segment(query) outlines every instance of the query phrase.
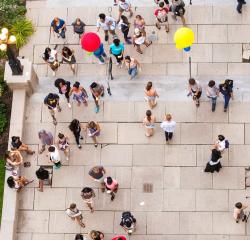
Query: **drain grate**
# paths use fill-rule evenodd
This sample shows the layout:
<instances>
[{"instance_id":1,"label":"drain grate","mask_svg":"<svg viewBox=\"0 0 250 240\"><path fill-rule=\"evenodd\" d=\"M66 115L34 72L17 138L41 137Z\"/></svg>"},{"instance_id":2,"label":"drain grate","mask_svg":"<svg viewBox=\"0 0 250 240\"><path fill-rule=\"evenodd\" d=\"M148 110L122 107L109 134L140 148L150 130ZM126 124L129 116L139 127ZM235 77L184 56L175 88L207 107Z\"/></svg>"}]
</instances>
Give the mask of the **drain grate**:
<instances>
[{"instance_id":1,"label":"drain grate","mask_svg":"<svg viewBox=\"0 0 250 240\"><path fill-rule=\"evenodd\" d=\"M144 183L143 186L143 192L146 193L152 193L153 191L153 184L149 183Z\"/></svg>"}]
</instances>

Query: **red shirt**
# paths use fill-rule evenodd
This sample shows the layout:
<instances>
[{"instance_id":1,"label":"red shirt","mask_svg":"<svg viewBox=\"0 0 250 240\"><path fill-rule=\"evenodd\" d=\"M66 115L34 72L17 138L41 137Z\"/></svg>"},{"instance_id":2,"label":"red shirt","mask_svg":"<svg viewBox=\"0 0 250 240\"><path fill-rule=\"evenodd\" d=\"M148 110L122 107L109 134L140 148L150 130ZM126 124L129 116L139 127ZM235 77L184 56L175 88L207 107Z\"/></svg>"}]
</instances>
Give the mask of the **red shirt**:
<instances>
[{"instance_id":1,"label":"red shirt","mask_svg":"<svg viewBox=\"0 0 250 240\"><path fill-rule=\"evenodd\" d=\"M169 10L169 8L165 7L163 8L156 9L154 14L157 18L161 18L166 16L168 14Z\"/></svg>"},{"instance_id":2,"label":"red shirt","mask_svg":"<svg viewBox=\"0 0 250 240\"><path fill-rule=\"evenodd\" d=\"M126 240L126 237L122 236L117 236L111 239L114 240L118 240L120 237L122 240Z\"/></svg>"}]
</instances>

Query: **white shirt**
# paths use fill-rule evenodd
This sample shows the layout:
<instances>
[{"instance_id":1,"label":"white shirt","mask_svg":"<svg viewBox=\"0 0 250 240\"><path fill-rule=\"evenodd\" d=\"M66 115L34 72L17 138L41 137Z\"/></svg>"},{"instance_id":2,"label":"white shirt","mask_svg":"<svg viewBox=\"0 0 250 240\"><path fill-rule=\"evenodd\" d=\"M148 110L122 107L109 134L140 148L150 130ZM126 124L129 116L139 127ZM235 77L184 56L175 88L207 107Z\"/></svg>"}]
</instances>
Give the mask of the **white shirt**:
<instances>
[{"instance_id":1,"label":"white shirt","mask_svg":"<svg viewBox=\"0 0 250 240\"><path fill-rule=\"evenodd\" d=\"M128 0L123 1L125 2L119 1L119 7L124 10L127 11L128 11L131 5L130 1Z\"/></svg>"},{"instance_id":2,"label":"white shirt","mask_svg":"<svg viewBox=\"0 0 250 240\"><path fill-rule=\"evenodd\" d=\"M219 141L219 139L216 143L218 144L218 149L219 151L223 151L226 147L225 146L225 140L226 142L225 138L223 141Z\"/></svg>"},{"instance_id":3,"label":"white shirt","mask_svg":"<svg viewBox=\"0 0 250 240\"><path fill-rule=\"evenodd\" d=\"M68 208L67 210L66 208L66 214L70 217L77 217L83 214L76 208L72 209L72 210Z\"/></svg>"},{"instance_id":4,"label":"white shirt","mask_svg":"<svg viewBox=\"0 0 250 240\"><path fill-rule=\"evenodd\" d=\"M50 159L53 163L57 163L60 162L60 156L57 148L56 147L57 146L52 145L51 146L55 147L55 150L54 152L50 152Z\"/></svg>"},{"instance_id":5,"label":"white shirt","mask_svg":"<svg viewBox=\"0 0 250 240\"><path fill-rule=\"evenodd\" d=\"M160 126L165 132L174 132L176 124L176 122L172 120L170 121L163 121Z\"/></svg>"},{"instance_id":6,"label":"white shirt","mask_svg":"<svg viewBox=\"0 0 250 240\"><path fill-rule=\"evenodd\" d=\"M202 88L199 82L197 80L196 83L194 85L190 85L191 90L194 92L201 91L202 89Z\"/></svg>"},{"instance_id":7,"label":"white shirt","mask_svg":"<svg viewBox=\"0 0 250 240\"><path fill-rule=\"evenodd\" d=\"M49 57L48 62L52 63L56 60L56 56L57 52L56 50L52 49Z\"/></svg>"},{"instance_id":8,"label":"white shirt","mask_svg":"<svg viewBox=\"0 0 250 240\"><path fill-rule=\"evenodd\" d=\"M208 97L217 97L218 89L216 86L211 87L207 86L206 93Z\"/></svg>"},{"instance_id":9,"label":"white shirt","mask_svg":"<svg viewBox=\"0 0 250 240\"><path fill-rule=\"evenodd\" d=\"M104 30L115 30L116 26L116 20L114 18L107 16L105 17L105 21L103 22L101 22L99 18L97 21L97 26L99 29L99 27L103 29ZM111 23L113 24L109 25L107 24L111 22Z\"/></svg>"}]
</instances>

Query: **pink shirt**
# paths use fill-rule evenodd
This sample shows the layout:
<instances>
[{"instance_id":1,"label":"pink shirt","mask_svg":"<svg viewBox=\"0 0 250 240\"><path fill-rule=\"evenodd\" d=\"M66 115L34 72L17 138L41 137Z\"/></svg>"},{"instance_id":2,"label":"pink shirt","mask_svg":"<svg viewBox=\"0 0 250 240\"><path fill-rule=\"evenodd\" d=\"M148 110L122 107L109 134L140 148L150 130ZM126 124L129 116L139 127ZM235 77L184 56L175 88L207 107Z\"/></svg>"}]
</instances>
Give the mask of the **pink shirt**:
<instances>
[{"instance_id":1,"label":"pink shirt","mask_svg":"<svg viewBox=\"0 0 250 240\"><path fill-rule=\"evenodd\" d=\"M111 182L113 183L109 185L107 182L107 178L104 179L105 184L108 189L113 190L117 187L118 183L115 179L111 179L114 180Z\"/></svg>"}]
</instances>

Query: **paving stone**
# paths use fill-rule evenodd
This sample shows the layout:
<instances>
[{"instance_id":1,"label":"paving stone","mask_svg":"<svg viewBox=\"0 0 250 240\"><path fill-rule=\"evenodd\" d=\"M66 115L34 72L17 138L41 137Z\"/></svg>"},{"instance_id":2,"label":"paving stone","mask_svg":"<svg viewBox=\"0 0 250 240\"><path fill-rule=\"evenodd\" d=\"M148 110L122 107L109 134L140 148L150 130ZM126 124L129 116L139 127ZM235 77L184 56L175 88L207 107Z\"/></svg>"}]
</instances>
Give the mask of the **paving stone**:
<instances>
[{"instance_id":1,"label":"paving stone","mask_svg":"<svg viewBox=\"0 0 250 240\"><path fill-rule=\"evenodd\" d=\"M197 145L197 166L202 166L204 168L209 160L210 160L211 156L211 145ZM221 162L222 166L228 166L229 157L228 156L229 154L227 150L225 150L222 155Z\"/></svg>"},{"instance_id":2,"label":"paving stone","mask_svg":"<svg viewBox=\"0 0 250 240\"><path fill-rule=\"evenodd\" d=\"M163 203L164 199L163 194L163 189L157 189L154 184L153 188L153 192L151 193L143 192L143 190L141 189L132 189L131 192L131 209L134 211L144 211L142 212L151 211L162 211L163 209Z\"/></svg>"},{"instance_id":3,"label":"paving stone","mask_svg":"<svg viewBox=\"0 0 250 240\"><path fill-rule=\"evenodd\" d=\"M64 234L33 234L32 240L64 240Z\"/></svg>"},{"instance_id":4,"label":"paving stone","mask_svg":"<svg viewBox=\"0 0 250 240\"><path fill-rule=\"evenodd\" d=\"M45 44L49 44L49 36L50 38L49 30L50 32L49 27L40 27L40 26L35 28L35 31L29 39L29 45L34 45Z\"/></svg>"},{"instance_id":5,"label":"paving stone","mask_svg":"<svg viewBox=\"0 0 250 240\"><path fill-rule=\"evenodd\" d=\"M230 237L230 240L249 240L249 236L238 236L230 235L229 239ZM248 226L248 225L247 224L247 226Z\"/></svg>"},{"instance_id":6,"label":"paving stone","mask_svg":"<svg viewBox=\"0 0 250 240\"><path fill-rule=\"evenodd\" d=\"M141 66L142 71L138 73L143 76L147 76L150 75L155 76L159 75L159 71L160 72L165 75L167 74L167 64L163 63L163 64L158 63L155 63L151 64L142 64L142 68Z\"/></svg>"},{"instance_id":7,"label":"paving stone","mask_svg":"<svg viewBox=\"0 0 250 240\"><path fill-rule=\"evenodd\" d=\"M212 141L212 124L206 123L181 123L181 143L184 144L210 144Z\"/></svg>"},{"instance_id":8,"label":"paving stone","mask_svg":"<svg viewBox=\"0 0 250 240\"><path fill-rule=\"evenodd\" d=\"M198 25L198 42L201 43L226 43L227 41L227 25ZM198 14L199 16L201 15L199 14ZM203 16L204 18L204 15Z\"/></svg>"},{"instance_id":9,"label":"paving stone","mask_svg":"<svg viewBox=\"0 0 250 240\"><path fill-rule=\"evenodd\" d=\"M213 62L242 62L242 44L213 44Z\"/></svg>"},{"instance_id":10,"label":"paving stone","mask_svg":"<svg viewBox=\"0 0 250 240\"><path fill-rule=\"evenodd\" d=\"M70 149L70 154L69 165L76 165L81 166L92 165L90 166L96 165L100 165L100 149L98 148L96 148L92 145L82 145L82 149L79 149L76 145L72 145Z\"/></svg>"},{"instance_id":11,"label":"paving stone","mask_svg":"<svg viewBox=\"0 0 250 240\"><path fill-rule=\"evenodd\" d=\"M203 6L199 5L194 6L194 5L190 7L189 7L187 12L188 18L187 16L187 21L188 23L197 24L211 24L212 22L212 6L207 6L204 8Z\"/></svg>"},{"instance_id":12,"label":"paving stone","mask_svg":"<svg viewBox=\"0 0 250 240\"><path fill-rule=\"evenodd\" d=\"M105 111L104 112L104 121L111 121L122 122L127 121L125 122L133 121L134 119L135 110L134 107L134 102L121 102L105 101L104 106Z\"/></svg>"},{"instance_id":13,"label":"paving stone","mask_svg":"<svg viewBox=\"0 0 250 240\"><path fill-rule=\"evenodd\" d=\"M188 76L189 72L189 64L187 63L168 63L167 66L167 71L168 75L179 76ZM197 63L192 63L191 67L191 71L194 76L198 75L197 74Z\"/></svg>"},{"instance_id":14,"label":"paving stone","mask_svg":"<svg viewBox=\"0 0 250 240\"><path fill-rule=\"evenodd\" d=\"M243 76L248 75L250 74L250 63L243 63L245 64L239 63L228 63L228 73L229 77L231 75L239 75Z\"/></svg>"},{"instance_id":15,"label":"paving stone","mask_svg":"<svg viewBox=\"0 0 250 240\"><path fill-rule=\"evenodd\" d=\"M25 122L28 123L40 123L41 121L41 109L42 105L41 102L35 101L32 98L27 101L25 116Z\"/></svg>"},{"instance_id":16,"label":"paving stone","mask_svg":"<svg viewBox=\"0 0 250 240\"><path fill-rule=\"evenodd\" d=\"M76 142L75 138L73 134L69 128L69 126L70 122L64 123L58 123L56 126L56 130L54 136L54 141L57 142L58 140L58 134L61 133L62 133L69 138L70 147L74 148L73 147L72 144L76 144ZM81 134L84 138L83 140L80 140L80 143L85 143L86 139L84 135L84 131L82 129Z\"/></svg>"},{"instance_id":17,"label":"paving stone","mask_svg":"<svg viewBox=\"0 0 250 240\"><path fill-rule=\"evenodd\" d=\"M245 124L245 144L249 144L250 142L250 124Z\"/></svg>"},{"instance_id":18,"label":"paving stone","mask_svg":"<svg viewBox=\"0 0 250 240\"><path fill-rule=\"evenodd\" d=\"M168 145L166 146L165 147L165 166L195 166L196 164L196 146L194 145Z\"/></svg>"},{"instance_id":19,"label":"paving stone","mask_svg":"<svg viewBox=\"0 0 250 240\"><path fill-rule=\"evenodd\" d=\"M149 145L151 146L145 145L133 145L133 166L163 166L164 164L164 146L154 145Z\"/></svg>"},{"instance_id":20,"label":"paving stone","mask_svg":"<svg viewBox=\"0 0 250 240\"><path fill-rule=\"evenodd\" d=\"M62 19L66 20L67 12L67 8L60 8L56 7L58 8L47 8L43 10L45 11L40 11L39 14L38 25L41 26L50 26L51 22L54 18L54 17L58 17Z\"/></svg>"},{"instance_id":21,"label":"paving stone","mask_svg":"<svg viewBox=\"0 0 250 240\"><path fill-rule=\"evenodd\" d=\"M93 74L94 71L97 77L98 76L104 76L106 73L106 66L104 65L98 65L98 71L96 71L97 65L95 64L78 64L77 69L77 75L80 76L88 76Z\"/></svg>"},{"instance_id":22,"label":"paving stone","mask_svg":"<svg viewBox=\"0 0 250 240\"><path fill-rule=\"evenodd\" d=\"M192 62L196 63L195 62L201 63L204 62L212 62L212 45L210 44L195 44L193 45L192 46L192 54L191 52ZM183 54L183 60L184 62L188 62L188 54Z\"/></svg>"},{"instance_id":23,"label":"paving stone","mask_svg":"<svg viewBox=\"0 0 250 240\"><path fill-rule=\"evenodd\" d=\"M203 169L200 167L181 167L180 170L180 185L182 189L201 189L208 188L206 189L212 188L212 176L211 174L207 174L202 171Z\"/></svg>"},{"instance_id":24,"label":"paving stone","mask_svg":"<svg viewBox=\"0 0 250 240\"><path fill-rule=\"evenodd\" d=\"M250 146L248 145L231 145L229 149L229 166L243 166L248 167L249 165L249 161L248 156L250 156Z\"/></svg>"},{"instance_id":25,"label":"paving stone","mask_svg":"<svg viewBox=\"0 0 250 240\"><path fill-rule=\"evenodd\" d=\"M26 13L25 15L28 19L32 21L33 26L37 27L38 25L39 9L29 8L28 9L26 4Z\"/></svg>"},{"instance_id":26,"label":"paving stone","mask_svg":"<svg viewBox=\"0 0 250 240\"><path fill-rule=\"evenodd\" d=\"M180 176L181 168L179 167L164 167L164 188L171 189L176 189L180 188Z\"/></svg>"},{"instance_id":27,"label":"paving stone","mask_svg":"<svg viewBox=\"0 0 250 240\"><path fill-rule=\"evenodd\" d=\"M34 69L39 79L41 77L47 76L48 69L48 65L44 64L33 64Z\"/></svg>"},{"instance_id":28,"label":"paving stone","mask_svg":"<svg viewBox=\"0 0 250 240\"><path fill-rule=\"evenodd\" d=\"M181 51L176 49L174 45L166 45L160 44L162 45L152 45L153 49L153 63L171 63L182 62L182 53Z\"/></svg>"},{"instance_id":29,"label":"paving stone","mask_svg":"<svg viewBox=\"0 0 250 240\"><path fill-rule=\"evenodd\" d=\"M228 211L228 191L226 190L196 190L196 211Z\"/></svg>"},{"instance_id":30,"label":"paving stone","mask_svg":"<svg viewBox=\"0 0 250 240\"><path fill-rule=\"evenodd\" d=\"M140 240L142 238L145 240L196 240L196 236L194 235L133 235L129 238L132 240Z\"/></svg>"},{"instance_id":31,"label":"paving stone","mask_svg":"<svg viewBox=\"0 0 250 240\"><path fill-rule=\"evenodd\" d=\"M213 188L218 189L241 189L245 188L245 169L242 167L223 167L219 173L215 173L213 176Z\"/></svg>"},{"instance_id":32,"label":"paving stone","mask_svg":"<svg viewBox=\"0 0 250 240\"><path fill-rule=\"evenodd\" d=\"M249 37L250 31L247 25L228 25L228 42L231 43L248 43L249 41Z\"/></svg>"},{"instance_id":33,"label":"paving stone","mask_svg":"<svg viewBox=\"0 0 250 240\"><path fill-rule=\"evenodd\" d=\"M222 134L229 140L230 144L244 144L244 125L242 124L226 124L214 123L213 126L213 138L216 139L216 137L220 134Z\"/></svg>"},{"instance_id":34,"label":"paving stone","mask_svg":"<svg viewBox=\"0 0 250 240\"><path fill-rule=\"evenodd\" d=\"M29 211L19 211L18 216L18 223L17 230L18 232L31 233L48 233L49 223L49 212L47 211L31 211L27 210Z\"/></svg>"},{"instance_id":35,"label":"paving stone","mask_svg":"<svg viewBox=\"0 0 250 240\"><path fill-rule=\"evenodd\" d=\"M207 76L211 76L211 75L215 76L219 75L227 75L228 71L227 67L227 63L198 63L198 75Z\"/></svg>"},{"instance_id":36,"label":"paving stone","mask_svg":"<svg viewBox=\"0 0 250 240\"><path fill-rule=\"evenodd\" d=\"M46 47L52 47L53 49L53 46L43 45L34 45L34 52L33 57L34 55L33 62L33 63L38 64L42 64L42 63L44 64L45 63L42 57Z\"/></svg>"},{"instance_id":37,"label":"paving stone","mask_svg":"<svg viewBox=\"0 0 250 240\"><path fill-rule=\"evenodd\" d=\"M149 212L151 213L147 213L147 234L179 234L179 221L180 221L179 217L179 213L173 212Z\"/></svg>"},{"instance_id":38,"label":"paving stone","mask_svg":"<svg viewBox=\"0 0 250 240\"><path fill-rule=\"evenodd\" d=\"M136 56L136 59L141 63L152 63L153 47L151 47L155 44L153 43L154 44L149 47L142 46L141 49L143 52L143 54L137 54L136 48L132 45L126 45L125 48L125 55L134 56Z\"/></svg>"},{"instance_id":39,"label":"paving stone","mask_svg":"<svg viewBox=\"0 0 250 240\"><path fill-rule=\"evenodd\" d=\"M34 46L32 45L28 45L28 44L24 46L19 50L19 56L23 58L27 58L31 61L33 62L33 50Z\"/></svg>"},{"instance_id":40,"label":"paving stone","mask_svg":"<svg viewBox=\"0 0 250 240\"><path fill-rule=\"evenodd\" d=\"M164 192L164 210L167 211L195 211L195 190L190 190L176 189L172 190L168 189L165 189ZM183 202L183 198L185 199Z\"/></svg>"},{"instance_id":41,"label":"paving stone","mask_svg":"<svg viewBox=\"0 0 250 240\"><path fill-rule=\"evenodd\" d=\"M23 188L21 192L19 194L18 200L19 205L18 206L20 210L33 210L34 194L34 190L36 189L32 188Z\"/></svg>"},{"instance_id":42,"label":"paving stone","mask_svg":"<svg viewBox=\"0 0 250 240\"><path fill-rule=\"evenodd\" d=\"M96 7L92 7L88 6L88 11L86 11L86 8L80 7L70 7L66 10L68 10L67 20L67 24L70 25L76 20L76 17L78 17L82 16L83 11L85 13L83 18L81 18L83 22L87 25L93 25L95 24L97 19L97 15L98 15Z\"/></svg>"},{"instance_id":43,"label":"paving stone","mask_svg":"<svg viewBox=\"0 0 250 240\"><path fill-rule=\"evenodd\" d=\"M220 110L223 109L223 104L222 102L218 102L216 108L217 108L215 112L211 112L211 103L210 101L208 102L202 102L202 107L199 107L197 110L197 121L200 122L223 122L227 123L228 121L228 114Z\"/></svg>"},{"instance_id":44,"label":"paving stone","mask_svg":"<svg viewBox=\"0 0 250 240\"><path fill-rule=\"evenodd\" d=\"M101 164L105 166L132 166L132 145L108 145L101 149Z\"/></svg>"},{"instance_id":45,"label":"paving stone","mask_svg":"<svg viewBox=\"0 0 250 240\"><path fill-rule=\"evenodd\" d=\"M213 233L218 234L230 234L234 235L237 234L241 235L245 234L245 228L244 224L236 224L231 212L214 212L213 215ZM223 224L226 222L227 222L227 224Z\"/></svg>"},{"instance_id":46,"label":"paving stone","mask_svg":"<svg viewBox=\"0 0 250 240\"><path fill-rule=\"evenodd\" d=\"M84 167L82 166L62 166L61 168L55 171L53 171L53 187L82 187L82 186L84 183ZM64 177L67 176L67 178Z\"/></svg>"},{"instance_id":47,"label":"paving stone","mask_svg":"<svg viewBox=\"0 0 250 240\"><path fill-rule=\"evenodd\" d=\"M219 6L213 7L213 24L237 24L237 25L242 23L242 18L241 14L238 14L234 7L227 5L229 6ZM223 11L223 15L221 14Z\"/></svg>"},{"instance_id":48,"label":"paving stone","mask_svg":"<svg viewBox=\"0 0 250 240\"><path fill-rule=\"evenodd\" d=\"M80 232L80 227L76 222L71 220L71 218L66 215L65 210L63 211L50 211L49 226L49 233L76 233ZM83 216L83 221L86 225L86 218L84 213Z\"/></svg>"},{"instance_id":49,"label":"paving stone","mask_svg":"<svg viewBox=\"0 0 250 240\"><path fill-rule=\"evenodd\" d=\"M246 196L250 196L250 190L248 189L244 189L242 190L229 190L229 211L231 211L232 212L234 208L235 204L235 203L240 202L244 203L244 204L248 205L249 203L248 199L246 199Z\"/></svg>"},{"instance_id":50,"label":"paving stone","mask_svg":"<svg viewBox=\"0 0 250 240\"><path fill-rule=\"evenodd\" d=\"M136 218L137 222L136 226L136 230L133 234L132 236L139 234L140 234L139 236L141 237L141 234L146 234L147 229L146 222L147 217L145 212L135 212L131 211L132 215ZM119 234L126 235L125 232L120 225L121 220L122 212L115 212L114 227L114 233Z\"/></svg>"},{"instance_id":51,"label":"paving stone","mask_svg":"<svg viewBox=\"0 0 250 240\"><path fill-rule=\"evenodd\" d=\"M151 168L145 167L133 167L132 170L132 184L131 182L132 188L141 189L143 189L143 184L146 183L153 184L153 188L156 189L162 188L163 186L163 169L160 167L149 167ZM157 179L156 177L157 175Z\"/></svg>"},{"instance_id":52,"label":"paving stone","mask_svg":"<svg viewBox=\"0 0 250 240\"><path fill-rule=\"evenodd\" d=\"M65 202L66 194L66 189L60 188L49 188L45 190L47 191L42 192L36 191L35 190L34 209L37 210L65 210L66 208Z\"/></svg>"},{"instance_id":53,"label":"paving stone","mask_svg":"<svg viewBox=\"0 0 250 240\"><path fill-rule=\"evenodd\" d=\"M180 215L180 233L187 234L191 234L194 232L198 234L211 234L213 229L212 226L212 213L204 212L181 212Z\"/></svg>"},{"instance_id":54,"label":"paving stone","mask_svg":"<svg viewBox=\"0 0 250 240\"><path fill-rule=\"evenodd\" d=\"M250 116L249 112L250 108L248 103L242 103L238 104L233 102L230 104L229 113L229 122L234 123L249 123L250 121Z\"/></svg>"},{"instance_id":55,"label":"paving stone","mask_svg":"<svg viewBox=\"0 0 250 240\"><path fill-rule=\"evenodd\" d=\"M197 235L197 240L229 240L229 236L227 235Z\"/></svg>"},{"instance_id":56,"label":"paving stone","mask_svg":"<svg viewBox=\"0 0 250 240\"><path fill-rule=\"evenodd\" d=\"M32 240L32 233L17 233L17 240Z\"/></svg>"}]
</instances>

